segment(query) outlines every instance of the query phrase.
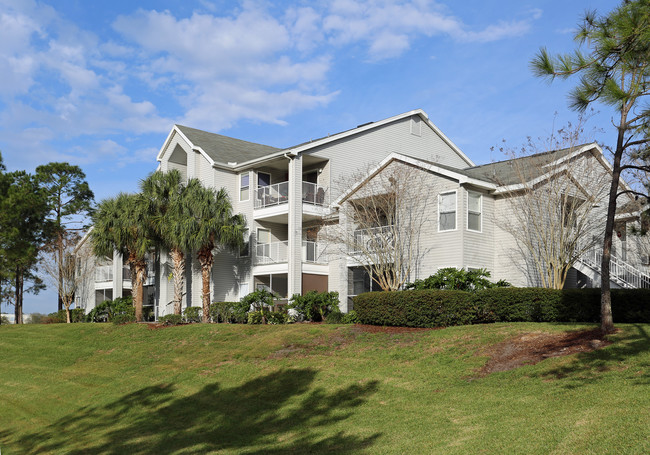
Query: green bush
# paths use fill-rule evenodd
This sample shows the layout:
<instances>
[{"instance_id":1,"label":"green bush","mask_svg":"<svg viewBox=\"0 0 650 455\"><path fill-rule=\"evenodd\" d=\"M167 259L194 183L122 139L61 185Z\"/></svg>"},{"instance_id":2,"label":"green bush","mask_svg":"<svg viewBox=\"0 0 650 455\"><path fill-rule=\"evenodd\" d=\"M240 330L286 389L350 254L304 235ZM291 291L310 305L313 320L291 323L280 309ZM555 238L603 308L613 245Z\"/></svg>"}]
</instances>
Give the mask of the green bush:
<instances>
[{"instance_id":1,"label":"green bush","mask_svg":"<svg viewBox=\"0 0 650 455\"><path fill-rule=\"evenodd\" d=\"M339 300L337 292L325 292L319 293L315 291L311 291L303 295L296 294L292 296L291 300L288 307L297 311L310 321L317 322L322 321L326 318L328 314L335 312L340 312L339 307Z\"/></svg>"},{"instance_id":2,"label":"green bush","mask_svg":"<svg viewBox=\"0 0 650 455\"><path fill-rule=\"evenodd\" d=\"M536 288L490 288L471 293L462 291L440 290L423 290L365 293L354 298L354 305L359 322L368 324L416 327L436 327L495 322L598 322L600 318L600 289L581 289L559 290ZM612 294L612 311L615 322L626 323L638 322L643 323L650 323L650 289L613 289Z\"/></svg>"},{"instance_id":3,"label":"green bush","mask_svg":"<svg viewBox=\"0 0 650 455\"><path fill-rule=\"evenodd\" d=\"M333 311L328 314L325 318L325 322L328 324L338 324L342 323L344 315L342 312L338 311Z\"/></svg>"},{"instance_id":4,"label":"green bush","mask_svg":"<svg viewBox=\"0 0 650 455\"><path fill-rule=\"evenodd\" d=\"M159 318L159 322L162 324L167 325L179 325L183 323L183 319L181 315L173 314L169 314Z\"/></svg>"},{"instance_id":5,"label":"green bush","mask_svg":"<svg viewBox=\"0 0 650 455\"><path fill-rule=\"evenodd\" d=\"M197 323L201 322L201 316L202 308L195 306L191 306L183 309L183 318L185 322L192 323Z\"/></svg>"},{"instance_id":6,"label":"green bush","mask_svg":"<svg viewBox=\"0 0 650 455\"><path fill-rule=\"evenodd\" d=\"M44 323L66 323L67 319L66 310L62 309L57 312L51 313L41 320ZM70 317L72 323L84 322L86 318L84 309L80 308L70 309Z\"/></svg>"},{"instance_id":7,"label":"green bush","mask_svg":"<svg viewBox=\"0 0 650 455\"><path fill-rule=\"evenodd\" d=\"M238 313L244 311L248 314L248 323L258 323L251 320L257 320L257 316L251 317L249 310L252 312L258 312L260 323L267 323L266 316L272 306L274 297L273 294L265 289L258 289L258 290L251 292L241 299L241 303L237 309Z\"/></svg>"},{"instance_id":8,"label":"green bush","mask_svg":"<svg viewBox=\"0 0 650 455\"><path fill-rule=\"evenodd\" d=\"M344 314L341 322L344 324L355 324L360 323L360 321L356 311L351 309L348 313Z\"/></svg>"},{"instance_id":9,"label":"green bush","mask_svg":"<svg viewBox=\"0 0 650 455\"><path fill-rule=\"evenodd\" d=\"M247 320L248 324L262 324L264 320L269 324L285 324L288 320L288 316L286 312L282 311L272 311L266 308L262 311L264 312L258 311L249 312L247 316Z\"/></svg>"},{"instance_id":10,"label":"green bush","mask_svg":"<svg viewBox=\"0 0 650 455\"><path fill-rule=\"evenodd\" d=\"M5 325L6 323L6 325L10 324L10 322L7 316L2 315L1 318L0 324Z\"/></svg>"},{"instance_id":11,"label":"green bush","mask_svg":"<svg viewBox=\"0 0 650 455\"><path fill-rule=\"evenodd\" d=\"M113 300L107 300L97 305L90 311L86 317L86 322L113 322L114 318L119 315L121 320L130 319L132 316L135 321L135 309L133 306L132 296L120 297Z\"/></svg>"},{"instance_id":12,"label":"green bush","mask_svg":"<svg viewBox=\"0 0 650 455\"><path fill-rule=\"evenodd\" d=\"M410 289L419 290L432 289L459 290L471 292L498 287L509 287L511 284L503 280L493 283L489 280L490 276L490 272L485 269L468 270L449 267L440 269L434 274L423 280L417 280L412 283L407 283L404 288L408 290Z\"/></svg>"},{"instance_id":13,"label":"green bush","mask_svg":"<svg viewBox=\"0 0 650 455\"><path fill-rule=\"evenodd\" d=\"M112 323L116 325L119 325L134 322L136 321L135 315L135 311L132 312L130 311L127 312L114 314L112 318Z\"/></svg>"}]
</instances>

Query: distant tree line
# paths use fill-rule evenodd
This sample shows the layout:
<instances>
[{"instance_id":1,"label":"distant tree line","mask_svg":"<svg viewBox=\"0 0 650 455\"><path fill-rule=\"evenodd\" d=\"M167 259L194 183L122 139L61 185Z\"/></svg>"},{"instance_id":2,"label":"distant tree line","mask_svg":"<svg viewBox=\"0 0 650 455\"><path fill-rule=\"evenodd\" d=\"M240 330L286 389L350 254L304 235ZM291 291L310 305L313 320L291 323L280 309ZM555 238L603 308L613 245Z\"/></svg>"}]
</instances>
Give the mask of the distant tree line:
<instances>
[{"instance_id":1,"label":"distant tree line","mask_svg":"<svg viewBox=\"0 0 650 455\"><path fill-rule=\"evenodd\" d=\"M53 162L37 167L33 175L23 170L7 172L0 154L0 305L14 305L16 324L23 324L23 302L25 293L37 293L46 287L38 268L45 258L49 258L54 266L47 270L58 290L58 310L62 309L68 301L67 310L75 297L66 291L66 268L70 268L71 257L67 246L76 242L83 228L83 221L93 212L94 196L80 167L63 162Z\"/></svg>"}]
</instances>

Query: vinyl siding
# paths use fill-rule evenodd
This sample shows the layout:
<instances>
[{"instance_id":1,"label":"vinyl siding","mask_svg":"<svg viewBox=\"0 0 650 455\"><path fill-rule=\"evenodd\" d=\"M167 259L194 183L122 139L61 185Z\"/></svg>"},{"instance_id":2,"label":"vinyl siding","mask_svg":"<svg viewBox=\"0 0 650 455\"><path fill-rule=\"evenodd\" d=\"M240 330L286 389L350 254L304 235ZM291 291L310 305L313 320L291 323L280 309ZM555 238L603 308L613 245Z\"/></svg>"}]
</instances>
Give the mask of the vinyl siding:
<instances>
[{"instance_id":1,"label":"vinyl siding","mask_svg":"<svg viewBox=\"0 0 650 455\"><path fill-rule=\"evenodd\" d=\"M410 133L410 118L405 118L389 124L355 135L314 148L307 153L326 158L330 160L328 170L330 182L327 186L333 189L332 201L346 188L341 188L341 180L350 175L367 170L370 165L377 164L392 152L397 152L418 158L441 163L441 164L463 168L467 167L467 163L446 143L422 121L422 136L416 136Z\"/></svg>"}]
</instances>

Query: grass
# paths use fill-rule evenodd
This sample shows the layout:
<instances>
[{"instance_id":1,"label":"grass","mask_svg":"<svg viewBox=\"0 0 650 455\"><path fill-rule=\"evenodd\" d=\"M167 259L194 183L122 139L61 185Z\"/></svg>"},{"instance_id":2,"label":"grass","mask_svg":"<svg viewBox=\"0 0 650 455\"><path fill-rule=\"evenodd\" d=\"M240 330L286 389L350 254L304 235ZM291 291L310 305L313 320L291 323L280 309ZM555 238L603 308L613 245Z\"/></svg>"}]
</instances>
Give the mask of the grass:
<instances>
[{"instance_id":1,"label":"grass","mask_svg":"<svg viewBox=\"0 0 650 455\"><path fill-rule=\"evenodd\" d=\"M524 332L576 330L587 325L515 323L460 327L401 334L362 333L350 326L322 325L256 326L236 325L195 325L153 330L143 325L118 326L99 324L0 326L0 449L3 455L30 453L108 454L167 453L191 454L216 453L272 454L277 453L452 453L537 453L541 454L650 453L650 324L620 325L621 331L612 337L613 344L599 351L546 360L538 364L479 378L475 373L487 360L482 354L487 346Z\"/></svg>"}]
</instances>

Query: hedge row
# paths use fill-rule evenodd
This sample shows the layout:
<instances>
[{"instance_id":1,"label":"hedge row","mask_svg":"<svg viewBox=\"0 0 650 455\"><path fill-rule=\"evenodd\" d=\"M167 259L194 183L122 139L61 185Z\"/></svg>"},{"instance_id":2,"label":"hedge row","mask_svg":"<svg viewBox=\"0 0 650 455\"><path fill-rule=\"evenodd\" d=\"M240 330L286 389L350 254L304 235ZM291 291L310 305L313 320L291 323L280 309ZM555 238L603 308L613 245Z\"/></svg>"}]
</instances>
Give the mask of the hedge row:
<instances>
[{"instance_id":1,"label":"hedge row","mask_svg":"<svg viewBox=\"0 0 650 455\"><path fill-rule=\"evenodd\" d=\"M411 290L391 292L374 292L357 295L354 299L354 308L361 323L377 325L416 327L440 327L481 323L515 321L532 322L598 322L600 318L600 289L581 289L559 290L536 288L493 288L470 293L452 290ZM612 293L612 309L614 321L622 323L641 322L650 323L650 289L614 289Z\"/></svg>"}]
</instances>

